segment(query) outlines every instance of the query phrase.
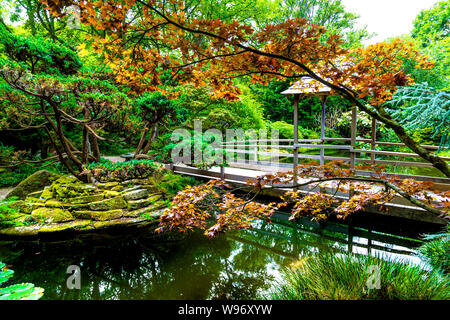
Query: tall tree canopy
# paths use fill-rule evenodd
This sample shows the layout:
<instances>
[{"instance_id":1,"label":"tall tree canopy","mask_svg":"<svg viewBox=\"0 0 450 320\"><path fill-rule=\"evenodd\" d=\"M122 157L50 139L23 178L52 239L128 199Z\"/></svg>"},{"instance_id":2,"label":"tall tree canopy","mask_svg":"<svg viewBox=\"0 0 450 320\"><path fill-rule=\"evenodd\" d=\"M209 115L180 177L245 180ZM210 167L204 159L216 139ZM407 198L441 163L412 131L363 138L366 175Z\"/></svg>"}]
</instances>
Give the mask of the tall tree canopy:
<instances>
[{"instance_id":1,"label":"tall tree canopy","mask_svg":"<svg viewBox=\"0 0 450 320\"><path fill-rule=\"evenodd\" d=\"M159 75L163 69L171 71L171 80L193 83L201 87L208 81L214 89L214 97L238 98L240 91L234 84L233 79L249 75L254 82L266 83L273 78L287 78L292 80L308 76L324 84L356 105L362 110L392 129L407 146L449 177L450 168L443 159L422 147L406 132L405 128L391 117L383 105L396 91L398 86L412 84L412 79L404 72L403 61L414 61L416 68L430 68L431 64L417 51L412 43L406 43L399 40L351 50L345 48L343 38L336 33L328 33L326 28L301 18L291 19L275 24L268 24L260 29L236 21L226 22L219 20L199 19L186 16L183 10L187 6L185 1L128 0L124 1L100 1L44 0L55 15L64 16L64 8L70 5L79 5L81 13L81 21L96 29L105 31L105 36L91 40L93 50L105 57L106 63L115 70L118 82L129 84L136 92L150 90L161 90L162 83Z\"/></svg>"}]
</instances>

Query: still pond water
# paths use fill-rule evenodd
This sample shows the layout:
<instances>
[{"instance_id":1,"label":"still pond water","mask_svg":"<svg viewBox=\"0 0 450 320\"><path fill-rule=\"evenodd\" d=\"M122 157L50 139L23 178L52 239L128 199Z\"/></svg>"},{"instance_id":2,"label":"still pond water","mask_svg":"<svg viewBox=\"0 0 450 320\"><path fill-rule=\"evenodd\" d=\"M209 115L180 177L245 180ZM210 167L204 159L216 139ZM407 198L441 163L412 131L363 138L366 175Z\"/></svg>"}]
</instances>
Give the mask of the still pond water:
<instances>
[{"instance_id":1,"label":"still pond water","mask_svg":"<svg viewBox=\"0 0 450 320\"><path fill-rule=\"evenodd\" d=\"M330 223L324 228L306 219L296 224L273 218L273 223L257 222L254 229L230 233L211 240L197 233L183 239L178 236L164 236L132 235L91 240L80 240L55 243L24 243L0 242L0 258L15 271L13 282L30 282L45 289L44 299L260 299L279 281L282 270L301 256L329 248L366 254L383 254L388 257L398 257L416 263L421 262L414 254L414 248L421 244L417 240L376 232L359 228L349 228L344 225ZM65 272L70 265L79 265L81 270L81 290L67 290L66 281L69 275Z\"/></svg>"}]
</instances>

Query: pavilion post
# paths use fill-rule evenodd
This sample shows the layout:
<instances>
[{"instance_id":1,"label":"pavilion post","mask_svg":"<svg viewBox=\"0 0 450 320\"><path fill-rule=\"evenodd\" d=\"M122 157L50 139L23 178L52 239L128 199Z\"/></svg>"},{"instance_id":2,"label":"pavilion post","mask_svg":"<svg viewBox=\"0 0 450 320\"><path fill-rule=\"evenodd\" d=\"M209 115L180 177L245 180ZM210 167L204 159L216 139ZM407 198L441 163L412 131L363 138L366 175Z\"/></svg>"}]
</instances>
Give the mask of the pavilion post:
<instances>
[{"instance_id":1,"label":"pavilion post","mask_svg":"<svg viewBox=\"0 0 450 320\"><path fill-rule=\"evenodd\" d=\"M298 157L298 109L299 95L297 94L295 95L294 96L294 116L293 114L294 120L293 118L294 126L294 136L293 163L293 173L294 171L293 178L293 185L295 186L297 183L297 177Z\"/></svg>"},{"instance_id":2,"label":"pavilion post","mask_svg":"<svg viewBox=\"0 0 450 320\"><path fill-rule=\"evenodd\" d=\"M355 168L356 157L356 153L352 150L354 150L356 146L357 123L357 108L354 104L352 107L351 124L351 145L352 149L350 152L350 160L351 168Z\"/></svg>"},{"instance_id":3,"label":"pavilion post","mask_svg":"<svg viewBox=\"0 0 450 320\"><path fill-rule=\"evenodd\" d=\"M321 144L324 145L325 141L325 107L327 96L321 96L321 140ZM324 151L324 147L322 146L320 149L320 165L323 165L325 161L324 157L325 157Z\"/></svg>"},{"instance_id":4,"label":"pavilion post","mask_svg":"<svg viewBox=\"0 0 450 320\"><path fill-rule=\"evenodd\" d=\"M376 119L374 118L372 118L371 139L371 149L372 151L375 150L376 142ZM375 165L375 154L373 153L371 153L371 161L372 165Z\"/></svg>"}]
</instances>

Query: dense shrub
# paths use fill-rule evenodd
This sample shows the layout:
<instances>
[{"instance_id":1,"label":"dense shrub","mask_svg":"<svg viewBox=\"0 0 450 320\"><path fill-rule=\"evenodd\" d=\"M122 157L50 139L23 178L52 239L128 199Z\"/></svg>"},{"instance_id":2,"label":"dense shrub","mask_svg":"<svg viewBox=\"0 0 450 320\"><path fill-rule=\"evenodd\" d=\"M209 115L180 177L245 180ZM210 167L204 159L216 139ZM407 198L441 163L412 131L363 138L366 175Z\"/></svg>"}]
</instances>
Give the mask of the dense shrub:
<instances>
[{"instance_id":1,"label":"dense shrub","mask_svg":"<svg viewBox=\"0 0 450 320\"><path fill-rule=\"evenodd\" d=\"M95 179L100 182L115 181L123 181L133 179L142 179L149 178L156 170L160 170L161 166L151 160L132 160L124 162L118 162L114 163L103 158L102 161L98 163L95 162L87 165L85 171L84 169L83 174L92 174Z\"/></svg>"}]
</instances>

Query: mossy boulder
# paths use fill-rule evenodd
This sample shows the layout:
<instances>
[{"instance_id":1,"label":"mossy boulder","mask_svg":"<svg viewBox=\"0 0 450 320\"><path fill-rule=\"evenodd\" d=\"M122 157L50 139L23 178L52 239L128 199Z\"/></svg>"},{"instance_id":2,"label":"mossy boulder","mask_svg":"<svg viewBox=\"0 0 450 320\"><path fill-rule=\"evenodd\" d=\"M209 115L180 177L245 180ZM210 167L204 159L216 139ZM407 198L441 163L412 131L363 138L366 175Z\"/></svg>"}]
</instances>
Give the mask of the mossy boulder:
<instances>
[{"instance_id":1,"label":"mossy boulder","mask_svg":"<svg viewBox=\"0 0 450 320\"><path fill-rule=\"evenodd\" d=\"M98 221L105 221L117 219L121 218L123 214L123 210L121 209L115 209L117 210L101 211L74 211L73 214L76 218L81 219L86 219Z\"/></svg>"},{"instance_id":2,"label":"mossy boulder","mask_svg":"<svg viewBox=\"0 0 450 320\"><path fill-rule=\"evenodd\" d=\"M14 197L18 197L20 199L25 199L28 194L41 190L46 186L50 185L56 180L60 178L61 176L46 170L41 170L31 175L26 179L19 183L12 191L7 194L6 198Z\"/></svg>"},{"instance_id":3,"label":"mossy boulder","mask_svg":"<svg viewBox=\"0 0 450 320\"><path fill-rule=\"evenodd\" d=\"M132 200L128 201L128 210L134 210L149 206L150 205L153 203L148 199L141 199L139 200Z\"/></svg>"},{"instance_id":4,"label":"mossy boulder","mask_svg":"<svg viewBox=\"0 0 450 320\"><path fill-rule=\"evenodd\" d=\"M123 196L120 196L116 197L95 202L90 203L89 206L90 210L97 211L105 211L119 209L123 209L127 207L127 203L124 198Z\"/></svg>"},{"instance_id":5,"label":"mossy boulder","mask_svg":"<svg viewBox=\"0 0 450 320\"><path fill-rule=\"evenodd\" d=\"M76 197L70 200L71 203L76 204L82 204L100 201L104 199L104 195L102 194L93 194L95 195L90 195L86 196Z\"/></svg>"},{"instance_id":6,"label":"mossy boulder","mask_svg":"<svg viewBox=\"0 0 450 320\"><path fill-rule=\"evenodd\" d=\"M151 217L155 217L161 215L161 212L156 210L162 209L167 207L166 203L163 201L159 201L149 206L124 213L124 217L143 217L143 215L146 215L146 218Z\"/></svg>"},{"instance_id":7,"label":"mossy boulder","mask_svg":"<svg viewBox=\"0 0 450 320\"><path fill-rule=\"evenodd\" d=\"M142 199L147 197L149 193L148 192L146 189L137 189L139 190L128 191L130 192L123 193L124 198L129 201L130 200L135 200Z\"/></svg>"},{"instance_id":8,"label":"mossy boulder","mask_svg":"<svg viewBox=\"0 0 450 320\"><path fill-rule=\"evenodd\" d=\"M71 201L71 199L84 196L92 195L98 192L96 187L92 185L87 184L83 184L76 178L72 176L64 176L57 180L51 185L50 190L54 198L58 200L67 201Z\"/></svg>"},{"instance_id":9,"label":"mossy boulder","mask_svg":"<svg viewBox=\"0 0 450 320\"><path fill-rule=\"evenodd\" d=\"M44 223L48 224L65 222L75 220L68 210L57 208L52 208L42 207L32 211L31 215L31 219L39 223Z\"/></svg>"}]
</instances>

